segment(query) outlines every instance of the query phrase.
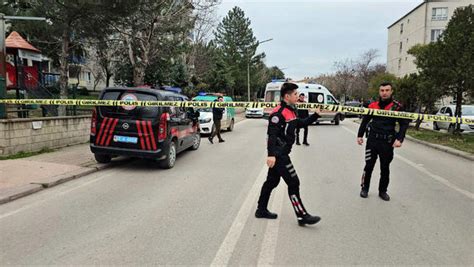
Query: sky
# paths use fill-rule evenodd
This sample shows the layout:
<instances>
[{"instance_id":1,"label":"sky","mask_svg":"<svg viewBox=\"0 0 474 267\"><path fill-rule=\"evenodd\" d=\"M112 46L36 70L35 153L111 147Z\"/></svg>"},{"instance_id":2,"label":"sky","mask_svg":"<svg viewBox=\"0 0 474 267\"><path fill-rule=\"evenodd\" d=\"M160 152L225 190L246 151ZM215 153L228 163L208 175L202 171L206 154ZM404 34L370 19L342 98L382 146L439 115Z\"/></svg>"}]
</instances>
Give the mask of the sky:
<instances>
[{"instance_id":1,"label":"sky","mask_svg":"<svg viewBox=\"0 0 474 267\"><path fill-rule=\"evenodd\" d=\"M216 13L220 20L235 6L239 6L250 20L254 34L260 42L273 37L272 41L261 44L258 52L265 52L267 66L277 66L283 69L286 76L295 79L301 79L305 77L313 77L320 74L334 72L334 62L350 58L355 59L362 53L370 49L376 49L380 52L376 62L386 64L387 43L388 35L387 27L420 4L423 0L367 0L363 1L349 0L301 0L297 1L281 0L224 0L218 7Z\"/></svg>"}]
</instances>

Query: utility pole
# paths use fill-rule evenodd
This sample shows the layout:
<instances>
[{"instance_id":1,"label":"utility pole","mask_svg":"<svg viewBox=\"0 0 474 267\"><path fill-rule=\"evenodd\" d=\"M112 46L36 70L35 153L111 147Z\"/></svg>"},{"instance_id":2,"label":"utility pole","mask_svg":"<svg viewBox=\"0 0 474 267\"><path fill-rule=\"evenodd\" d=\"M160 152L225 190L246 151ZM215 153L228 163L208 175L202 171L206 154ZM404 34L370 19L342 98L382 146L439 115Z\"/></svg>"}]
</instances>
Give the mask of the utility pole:
<instances>
[{"instance_id":1,"label":"utility pole","mask_svg":"<svg viewBox=\"0 0 474 267\"><path fill-rule=\"evenodd\" d=\"M47 19L43 17L33 17L11 16L6 16L0 12L0 99L5 99L6 95L6 79L7 81L6 72L6 55L5 32L5 20L25 20L44 21ZM7 117L6 110L6 104L0 104L0 119L4 119Z\"/></svg>"},{"instance_id":2,"label":"utility pole","mask_svg":"<svg viewBox=\"0 0 474 267\"><path fill-rule=\"evenodd\" d=\"M247 72L247 80L248 98L248 102L250 102L250 63L251 59L252 58L248 57ZM256 43L258 44L257 47L260 44L271 41L274 39L272 38Z\"/></svg>"}]
</instances>

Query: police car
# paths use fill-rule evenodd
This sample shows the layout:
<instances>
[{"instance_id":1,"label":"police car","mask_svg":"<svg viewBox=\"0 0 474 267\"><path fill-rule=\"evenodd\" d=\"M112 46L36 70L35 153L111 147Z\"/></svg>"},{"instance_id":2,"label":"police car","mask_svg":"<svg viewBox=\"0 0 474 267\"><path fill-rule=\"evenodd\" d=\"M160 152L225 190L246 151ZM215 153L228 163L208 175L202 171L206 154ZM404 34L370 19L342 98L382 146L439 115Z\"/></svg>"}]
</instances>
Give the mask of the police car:
<instances>
[{"instance_id":1,"label":"police car","mask_svg":"<svg viewBox=\"0 0 474 267\"><path fill-rule=\"evenodd\" d=\"M200 135L198 119L199 113L190 108L166 107L118 106L99 106L94 110L91 123L90 138L90 149L99 163L110 163L111 158L119 155L142 158L156 159L162 168L174 168L177 154L187 149L196 150L200 147ZM188 101L187 96L168 91L142 88L114 88L105 88L101 93L100 100L149 101Z\"/></svg>"}]
</instances>

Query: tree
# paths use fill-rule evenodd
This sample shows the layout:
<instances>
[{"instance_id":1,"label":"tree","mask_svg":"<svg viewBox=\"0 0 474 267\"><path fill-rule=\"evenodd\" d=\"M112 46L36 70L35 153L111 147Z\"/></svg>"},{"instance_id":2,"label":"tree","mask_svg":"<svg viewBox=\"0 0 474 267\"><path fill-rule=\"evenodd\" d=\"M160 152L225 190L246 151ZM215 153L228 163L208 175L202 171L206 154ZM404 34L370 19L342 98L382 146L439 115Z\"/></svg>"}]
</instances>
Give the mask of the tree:
<instances>
[{"instance_id":1,"label":"tree","mask_svg":"<svg viewBox=\"0 0 474 267\"><path fill-rule=\"evenodd\" d=\"M246 18L243 10L238 7L234 7L220 23L214 33L215 37L214 41L219 50L223 63L235 82L230 89L230 95L244 95L247 81L247 69L249 63L252 68L264 58L264 54L256 55L256 51L259 44L250 26L251 22L250 19Z\"/></svg>"},{"instance_id":2,"label":"tree","mask_svg":"<svg viewBox=\"0 0 474 267\"><path fill-rule=\"evenodd\" d=\"M430 80L423 76L418 74L411 74L397 80L395 88L395 95L399 101L401 101L406 111L423 113L425 114L430 112L434 110L435 103L441 96L441 90L434 85ZM416 123L415 129L418 130L421 123L419 119Z\"/></svg>"},{"instance_id":3,"label":"tree","mask_svg":"<svg viewBox=\"0 0 474 267\"><path fill-rule=\"evenodd\" d=\"M46 17L48 23L19 22L14 24L12 28L27 36L28 39L52 60L54 65L59 66L60 77L59 81L60 89L60 98L68 98L68 74L70 61L74 59L72 54L79 56L84 55L83 50L84 40L89 37L101 35L106 33L108 29L105 25L113 24L110 22L121 15L125 12L125 3L113 0L95 1L75 1L53 0L32 0L19 5L22 1L16 1L12 0L7 2L6 8L15 15ZM65 115L65 106L59 106L59 115ZM96 26L101 24L101 28Z\"/></svg>"},{"instance_id":4,"label":"tree","mask_svg":"<svg viewBox=\"0 0 474 267\"><path fill-rule=\"evenodd\" d=\"M334 78L334 82L336 94L342 98L344 103L347 99L347 95L352 93L350 91L353 87L355 79L355 72L354 65L353 61L349 59L344 59L346 60L335 62L334 64L336 71Z\"/></svg>"},{"instance_id":5,"label":"tree","mask_svg":"<svg viewBox=\"0 0 474 267\"><path fill-rule=\"evenodd\" d=\"M381 83L385 82L389 82L396 86L397 82L397 77L395 75L387 73L380 73L372 78L369 83L369 88L368 93L369 97L374 98L378 98L379 94L379 88Z\"/></svg>"},{"instance_id":6,"label":"tree","mask_svg":"<svg viewBox=\"0 0 474 267\"><path fill-rule=\"evenodd\" d=\"M191 1L187 0L165 0L159 1L145 0L135 2L130 8L130 15L122 18L118 23L110 25L119 35L127 50L128 59L133 70L133 84L137 86L145 84L146 70L152 65L156 64L176 58L182 54L189 44L188 38L194 22L192 18L193 5Z\"/></svg>"},{"instance_id":7,"label":"tree","mask_svg":"<svg viewBox=\"0 0 474 267\"><path fill-rule=\"evenodd\" d=\"M455 97L456 105L455 116L462 116L462 111L461 106L466 95L474 95L474 6L470 5L466 7L456 9L453 16L449 22L446 29L438 41L427 45L418 45L409 50L409 53L415 56L415 62L419 71L420 75L434 83L438 88L442 88L442 94ZM456 133L461 129L459 123L456 127Z\"/></svg>"}]
</instances>

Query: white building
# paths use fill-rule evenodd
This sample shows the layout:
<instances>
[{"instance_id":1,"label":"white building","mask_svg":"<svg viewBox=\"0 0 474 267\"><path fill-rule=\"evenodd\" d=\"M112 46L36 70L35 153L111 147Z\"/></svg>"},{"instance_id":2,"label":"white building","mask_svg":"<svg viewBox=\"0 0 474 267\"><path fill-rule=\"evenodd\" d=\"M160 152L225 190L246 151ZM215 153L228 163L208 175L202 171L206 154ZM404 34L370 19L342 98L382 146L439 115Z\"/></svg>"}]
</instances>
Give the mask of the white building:
<instances>
[{"instance_id":1,"label":"white building","mask_svg":"<svg viewBox=\"0 0 474 267\"><path fill-rule=\"evenodd\" d=\"M424 0L423 2L398 20L388 27L387 71L392 74L398 77L402 77L406 75L417 71L413 56L409 55L407 51L416 44L427 44L436 41L442 33L446 27L455 10L460 7L464 7L470 4L474 4L474 0Z\"/></svg>"}]
</instances>

